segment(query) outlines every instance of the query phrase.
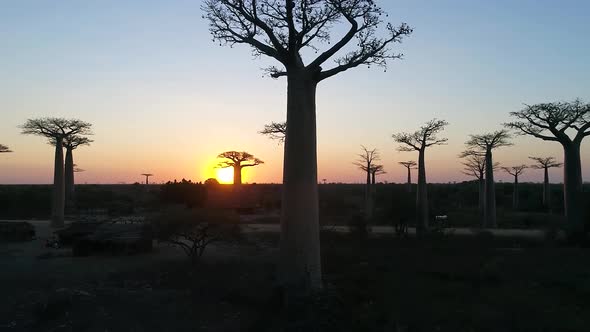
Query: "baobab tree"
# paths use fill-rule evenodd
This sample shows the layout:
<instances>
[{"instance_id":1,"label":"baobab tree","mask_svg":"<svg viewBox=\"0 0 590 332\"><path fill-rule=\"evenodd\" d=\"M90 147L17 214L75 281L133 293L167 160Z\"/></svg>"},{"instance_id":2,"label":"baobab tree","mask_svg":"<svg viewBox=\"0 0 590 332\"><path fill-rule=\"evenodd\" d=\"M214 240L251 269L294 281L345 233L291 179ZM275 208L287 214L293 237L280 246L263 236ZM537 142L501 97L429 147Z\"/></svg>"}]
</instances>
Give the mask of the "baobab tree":
<instances>
[{"instance_id":1,"label":"baobab tree","mask_svg":"<svg viewBox=\"0 0 590 332\"><path fill-rule=\"evenodd\" d=\"M373 198L371 186L371 179L372 171L374 167L374 162L380 160L379 152L375 149L370 150L364 146L361 146L362 152L358 155L359 159L353 164L357 166L366 174L365 199L365 222L368 222L373 216L373 212L374 208Z\"/></svg>"},{"instance_id":2,"label":"baobab tree","mask_svg":"<svg viewBox=\"0 0 590 332\"><path fill-rule=\"evenodd\" d=\"M397 163L403 166L407 169L407 191L410 192L412 191L411 171L413 169L417 169L417 163L414 161L406 161Z\"/></svg>"},{"instance_id":3,"label":"baobab tree","mask_svg":"<svg viewBox=\"0 0 590 332\"><path fill-rule=\"evenodd\" d=\"M286 122L271 122L271 123L264 126L264 129L259 132L260 134L265 135L274 140L277 140L282 143L284 142L286 133Z\"/></svg>"},{"instance_id":4,"label":"baobab tree","mask_svg":"<svg viewBox=\"0 0 590 332\"><path fill-rule=\"evenodd\" d=\"M149 178L153 176L155 174L149 173L143 173L140 175L145 176L145 184L148 185L149 185Z\"/></svg>"},{"instance_id":5,"label":"baobab tree","mask_svg":"<svg viewBox=\"0 0 590 332\"><path fill-rule=\"evenodd\" d=\"M375 192L376 176L386 174L386 172L384 169L384 165L376 164L372 166L370 170L372 179L371 181L373 192L374 193Z\"/></svg>"},{"instance_id":6,"label":"baobab tree","mask_svg":"<svg viewBox=\"0 0 590 332\"><path fill-rule=\"evenodd\" d=\"M532 105L526 105L522 110L510 113L517 121L505 123L506 127L514 130L519 134L532 136L547 141L560 143L564 151L564 204L566 217L568 221L570 236L578 237L584 234L584 215L582 197L582 177L580 151L581 143L586 136L590 136L590 104L584 103L579 99L572 102L566 102L544 103Z\"/></svg>"},{"instance_id":7,"label":"baobab tree","mask_svg":"<svg viewBox=\"0 0 590 332\"><path fill-rule=\"evenodd\" d=\"M485 154L477 151L470 150L466 150L461 153L458 157L465 159L462 163L464 167L462 171L463 174L476 178L478 182L478 208L480 221L480 225L483 227L485 224L485 160Z\"/></svg>"},{"instance_id":8,"label":"baobab tree","mask_svg":"<svg viewBox=\"0 0 590 332\"><path fill-rule=\"evenodd\" d=\"M78 135L69 135L63 139L63 146L66 150L64 172L65 194L65 200L66 208L72 208L74 203L75 181L74 170L73 150L77 149L79 146L88 145L93 141L86 137ZM50 144L53 145L58 144L55 138L50 138ZM90 129L84 135L91 135Z\"/></svg>"},{"instance_id":9,"label":"baobab tree","mask_svg":"<svg viewBox=\"0 0 590 332\"><path fill-rule=\"evenodd\" d=\"M503 170L507 173L513 176L514 180L513 197L513 209L517 210L519 206L519 197L518 186L519 182L518 180L519 176L529 167L526 165L521 165L517 166L507 167L502 167Z\"/></svg>"},{"instance_id":10,"label":"baobab tree","mask_svg":"<svg viewBox=\"0 0 590 332\"><path fill-rule=\"evenodd\" d=\"M252 167L257 166L264 163L263 161L246 152L230 151L221 153L216 157L222 159L228 159L220 162L217 167L221 168L225 168L232 167L234 171L234 176L233 181L234 185L242 185L242 180L241 173L243 168L248 167Z\"/></svg>"},{"instance_id":11,"label":"baobab tree","mask_svg":"<svg viewBox=\"0 0 590 332\"><path fill-rule=\"evenodd\" d=\"M498 148L513 145L508 141L511 137L507 130L500 130L495 132L479 135L470 135L470 139L465 143L469 150L473 150L483 154L485 157L485 203L484 207L485 213L485 223L484 227L497 227L496 212L495 184L494 179L494 165L492 151Z\"/></svg>"},{"instance_id":12,"label":"baobab tree","mask_svg":"<svg viewBox=\"0 0 590 332\"><path fill-rule=\"evenodd\" d=\"M9 149L9 147L2 144L0 144L0 153L9 153L13 151Z\"/></svg>"},{"instance_id":13,"label":"baobab tree","mask_svg":"<svg viewBox=\"0 0 590 332\"><path fill-rule=\"evenodd\" d=\"M563 166L563 164L556 161L554 157L529 157L529 159L534 160L536 163L530 166L531 168L544 170L543 195L543 205L546 209L550 209L550 195L549 172L549 168L558 168Z\"/></svg>"},{"instance_id":14,"label":"baobab tree","mask_svg":"<svg viewBox=\"0 0 590 332\"><path fill-rule=\"evenodd\" d=\"M21 127L23 134L30 134L45 137L54 142L55 150L54 178L51 223L52 227L63 227L64 223L65 197L64 166L63 145L65 140L74 135L84 135L91 134L91 124L75 119L66 119L62 118L46 117L47 118L28 119Z\"/></svg>"},{"instance_id":15,"label":"baobab tree","mask_svg":"<svg viewBox=\"0 0 590 332\"><path fill-rule=\"evenodd\" d=\"M428 209L427 184L425 166L425 154L426 148L438 145L443 145L447 143L448 138L439 138L438 135L449 123L444 120L432 119L415 132L411 133L399 133L392 136L395 141L400 144L397 150L407 152L418 151L419 155L418 160L418 173L417 196L416 206L417 212L416 228L417 232L422 232L428 228L428 220L429 216Z\"/></svg>"},{"instance_id":16,"label":"baobab tree","mask_svg":"<svg viewBox=\"0 0 590 332\"><path fill-rule=\"evenodd\" d=\"M388 60L402 59L402 54L393 52L391 47L413 31L406 23L397 26L382 23L385 12L371 0L302 0L298 1L288 0L205 0L203 7L213 38L223 44L244 44L250 46L255 55L265 55L279 62L281 67L272 67L267 70L272 78L287 77L287 123L284 150L283 188L282 192L280 281L288 291L298 289L304 292L321 287L321 265L320 261L316 127L316 88L320 82L353 68L363 65L385 66ZM345 34L337 41L331 41L332 29L342 24L347 25ZM325 63L334 58L335 66L329 66ZM318 55L307 61L303 55Z\"/></svg>"}]
</instances>

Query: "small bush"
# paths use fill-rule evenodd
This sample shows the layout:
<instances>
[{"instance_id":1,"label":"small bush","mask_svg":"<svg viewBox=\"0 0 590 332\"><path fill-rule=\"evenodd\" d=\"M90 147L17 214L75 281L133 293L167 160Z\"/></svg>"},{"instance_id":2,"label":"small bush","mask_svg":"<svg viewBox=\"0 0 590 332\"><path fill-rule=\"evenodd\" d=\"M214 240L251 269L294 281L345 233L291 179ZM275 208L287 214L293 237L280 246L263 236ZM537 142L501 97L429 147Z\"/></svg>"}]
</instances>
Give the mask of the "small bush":
<instances>
[{"instance_id":1,"label":"small bush","mask_svg":"<svg viewBox=\"0 0 590 332\"><path fill-rule=\"evenodd\" d=\"M239 239L240 235L240 229L238 223L239 217L234 212L225 210L201 209L189 209L178 206L167 208L154 218L153 224L156 235L160 242L166 242L182 248L190 259L192 263L197 263L208 245L214 242L221 241L235 241Z\"/></svg>"}]
</instances>

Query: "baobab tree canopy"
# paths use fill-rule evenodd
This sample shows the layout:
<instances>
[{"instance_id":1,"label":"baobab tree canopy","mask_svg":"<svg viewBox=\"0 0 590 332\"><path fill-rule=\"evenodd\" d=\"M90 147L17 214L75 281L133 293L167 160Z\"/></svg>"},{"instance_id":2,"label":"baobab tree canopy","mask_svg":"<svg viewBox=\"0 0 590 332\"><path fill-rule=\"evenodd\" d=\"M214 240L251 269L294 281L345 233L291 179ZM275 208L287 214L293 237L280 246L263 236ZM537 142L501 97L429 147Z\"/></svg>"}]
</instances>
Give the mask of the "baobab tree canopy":
<instances>
[{"instance_id":1,"label":"baobab tree canopy","mask_svg":"<svg viewBox=\"0 0 590 332\"><path fill-rule=\"evenodd\" d=\"M285 137L286 133L286 122L272 122L269 124L265 124L264 129L259 132L259 133L267 136L274 140L279 140L280 142L284 142Z\"/></svg>"},{"instance_id":2,"label":"baobab tree canopy","mask_svg":"<svg viewBox=\"0 0 590 332\"><path fill-rule=\"evenodd\" d=\"M218 167L223 168L239 166L244 167L250 167L259 165L264 163L263 161L255 157L251 154L247 152L228 151L222 153L217 156L217 158L228 159L223 161L219 162Z\"/></svg>"},{"instance_id":3,"label":"baobab tree canopy","mask_svg":"<svg viewBox=\"0 0 590 332\"><path fill-rule=\"evenodd\" d=\"M23 134L29 134L47 137L48 138L60 138L64 139L69 136L74 135L87 135L91 134L91 124L77 119L66 119L62 118L46 117L47 118L28 119L21 127Z\"/></svg>"},{"instance_id":4,"label":"baobab tree canopy","mask_svg":"<svg viewBox=\"0 0 590 332\"><path fill-rule=\"evenodd\" d=\"M404 23L398 26L383 23L381 18L386 16L383 10L372 0L302 0L298 1L270 0L206 0L202 8L209 23L210 33L222 44L246 44L251 46L255 55L264 55L274 58L282 64L284 68L270 67L268 71L272 77L287 76L290 69L297 68L311 69L315 80L319 81L360 65L386 65L387 60L401 58L402 54L391 52L390 44L401 42L404 36L411 34L412 29ZM332 58L347 45L354 41L356 48L334 59L335 65L328 69L321 68L325 62ZM347 32L336 42L332 41L332 29L341 23L347 25ZM300 52L307 48L312 51L305 54L319 54L312 60L306 65ZM323 45L326 50L319 50Z\"/></svg>"},{"instance_id":5,"label":"baobab tree canopy","mask_svg":"<svg viewBox=\"0 0 590 332\"><path fill-rule=\"evenodd\" d=\"M415 132L411 133L400 133L392 135L395 141L401 145L398 148L399 151L418 151L427 147L446 144L448 140L447 138L438 138L437 136L448 124L448 122L444 120L432 119Z\"/></svg>"},{"instance_id":6,"label":"baobab tree canopy","mask_svg":"<svg viewBox=\"0 0 590 332\"><path fill-rule=\"evenodd\" d=\"M484 154L486 150L491 149L499 148L500 147L510 146L513 144L509 140L511 137L507 130L499 130L494 132L478 135L470 135L470 139L465 143L469 148L476 149L480 149Z\"/></svg>"},{"instance_id":7,"label":"baobab tree canopy","mask_svg":"<svg viewBox=\"0 0 590 332\"><path fill-rule=\"evenodd\" d=\"M509 128L514 129L519 133L533 136L548 141L569 142L580 143L583 138L590 135L590 104L587 104L578 99L571 102L544 103L533 105L526 105L524 109L509 114L518 120L504 124ZM575 133L572 139L567 132Z\"/></svg>"},{"instance_id":8,"label":"baobab tree canopy","mask_svg":"<svg viewBox=\"0 0 590 332\"><path fill-rule=\"evenodd\" d=\"M0 144L0 153L7 153L12 152L9 148L9 147L2 144Z\"/></svg>"},{"instance_id":9,"label":"baobab tree canopy","mask_svg":"<svg viewBox=\"0 0 590 332\"><path fill-rule=\"evenodd\" d=\"M528 168L528 166L526 165L521 165L517 166L507 167L502 167L502 170L511 175L517 177L521 175L524 171L524 170Z\"/></svg>"},{"instance_id":10,"label":"baobab tree canopy","mask_svg":"<svg viewBox=\"0 0 590 332\"><path fill-rule=\"evenodd\" d=\"M73 150L79 147L80 146L89 145L94 141L86 137L78 135L68 135L70 136L66 136L63 140L63 147L67 149ZM55 145L56 143L56 138L52 137L49 141L50 145ZM84 134L87 135L92 134L88 132Z\"/></svg>"},{"instance_id":11,"label":"baobab tree canopy","mask_svg":"<svg viewBox=\"0 0 590 332\"><path fill-rule=\"evenodd\" d=\"M559 167L563 166L563 163L557 162L555 158L553 157L529 157L529 160L530 159L536 162L536 163L530 166L531 168L536 169L541 169Z\"/></svg>"}]
</instances>

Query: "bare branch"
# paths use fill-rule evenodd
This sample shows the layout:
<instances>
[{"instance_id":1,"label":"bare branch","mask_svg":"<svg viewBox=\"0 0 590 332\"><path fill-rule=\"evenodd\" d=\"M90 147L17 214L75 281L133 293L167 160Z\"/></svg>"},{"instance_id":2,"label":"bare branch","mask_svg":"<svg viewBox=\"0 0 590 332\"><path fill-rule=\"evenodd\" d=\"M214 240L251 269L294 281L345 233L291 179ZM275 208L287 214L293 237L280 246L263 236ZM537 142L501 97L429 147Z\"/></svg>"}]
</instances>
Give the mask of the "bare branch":
<instances>
[{"instance_id":1,"label":"bare branch","mask_svg":"<svg viewBox=\"0 0 590 332\"><path fill-rule=\"evenodd\" d=\"M259 132L261 134L268 136L272 139L275 140L279 140L280 142L284 142L285 137L286 133L286 122L271 122L271 123L264 126L264 129Z\"/></svg>"},{"instance_id":2,"label":"bare branch","mask_svg":"<svg viewBox=\"0 0 590 332\"><path fill-rule=\"evenodd\" d=\"M13 151L9 149L9 147L2 144L0 144L0 153L8 153L13 152Z\"/></svg>"},{"instance_id":3,"label":"bare branch","mask_svg":"<svg viewBox=\"0 0 590 332\"><path fill-rule=\"evenodd\" d=\"M400 133L392 135L393 138L396 142L401 144L398 148L398 150L407 152L416 150L417 151L436 145L443 145L447 143L448 139L446 138L438 138L437 135L442 131L443 131L448 124L448 122L444 120L433 119L428 122L417 131L413 133Z\"/></svg>"}]
</instances>

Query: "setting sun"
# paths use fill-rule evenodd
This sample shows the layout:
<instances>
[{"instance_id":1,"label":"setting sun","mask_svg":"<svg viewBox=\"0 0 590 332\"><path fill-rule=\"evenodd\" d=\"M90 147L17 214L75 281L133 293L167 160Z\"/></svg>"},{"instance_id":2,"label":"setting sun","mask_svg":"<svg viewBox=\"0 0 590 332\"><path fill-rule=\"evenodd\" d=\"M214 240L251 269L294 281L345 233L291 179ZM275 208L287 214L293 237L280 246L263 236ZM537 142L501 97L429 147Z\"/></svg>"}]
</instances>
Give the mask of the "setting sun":
<instances>
[{"instance_id":1,"label":"setting sun","mask_svg":"<svg viewBox=\"0 0 590 332\"><path fill-rule=\"evenodd\" d=\"M229 184L233 183L233 169L230 167L226 168L220 168L216 170L216 177L219 182L225 184Z\"/></svg>"}]
</instances>

